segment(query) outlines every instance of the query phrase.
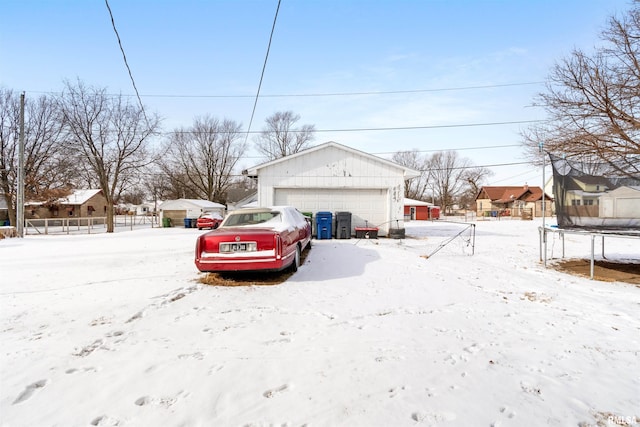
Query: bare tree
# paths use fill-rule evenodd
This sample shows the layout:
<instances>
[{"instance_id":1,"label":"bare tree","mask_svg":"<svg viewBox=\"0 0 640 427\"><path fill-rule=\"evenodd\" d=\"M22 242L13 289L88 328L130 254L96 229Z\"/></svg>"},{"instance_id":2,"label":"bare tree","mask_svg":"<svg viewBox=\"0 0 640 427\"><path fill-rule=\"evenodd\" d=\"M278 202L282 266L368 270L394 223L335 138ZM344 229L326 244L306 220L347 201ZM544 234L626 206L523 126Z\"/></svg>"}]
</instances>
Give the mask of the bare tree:
<instances>
[{"instance_id":1,"label":"bare tree","mask_svg":"<svg viewBox=\"0 0 640 427\"><path fill-rule=\"evenodd\" d=\"M256 149L269 160L273 160L287 156L298 152L308 147L315 138L315 125L304 125L299 128L294 128L295 124L300 120L300 115L295 114L291 111L284 112L277 112L270 116L265 121L266 124L256 141Z\"/></svg>"},{"instance_id":2,"label":"bare tree","mask_svg":"<svg viewBox=\"0 0 640 427\"><path fill-rule=\"evenodd\" d=\"M465 177L467 169L472 167L468 159L459 157L456 151L435 152L428 161L428 168L431 174L431 180L433 184L434 195L438 205L442 208L443 212L447 212L452 207L455 202L456 197L462 193L466 184Z\"/></svg>"},{"instance_id":3,"label":"bare tree","mask_svg":"<svg viewBox=\"0 0 640 427\"><path fill-rule=\"evenodd\" d=\"M458 204L465 209L470 208L475 209L475 200L483 184L488 178L494 174L490 169L483 167L470 167L472 168L465 169L462 178L465 183L462 187L462 192L458 198Z\"/></svg>"},{"instance_id":4,"label":"bare tree","mask_svg":"<svg viewBox=\"0 0 640 427\"><path fill-rule=\"evenodd\" d=\"M636 2L630 11L620 18L611 17L607 28L601 35L605 44L590 55L580 50L575 50L566 58L559 61L551 71L545 92L538 95L536 102L546 109L549 119L545 125L534 126L522 133L528 157L540 162L539 144L544 143L544 150L576 160L588 163L598 162L608 165L611 173L621 176L640 177L640 3Z\"/></svg>"},{"instance_id":5,"label":"bare tree","mask_svg":"<svg viewBox=\"0 0 640 427\"><path fill-rule=\"evenodd\" d=\"M405 197L416 200L423 200L430 186L430 172L427 166L427 158L420 153L416 148L410 151L403 151L394 153L392 157L393 161L399 164L421 172L420 176L405 181Z\"/></svg>"},{"instance_id":6,"label":"bare tree","mask_svg":"<svg viewBox=\"0 0 640 427\"><path fill-rule=\"evenodd\" d=\"M108 95L105 89L87 87L79 80L75 86L67 81L65 90L59 99L67 136L68 146L76 152L79 165L85 170L87 179L95 183L102 191L107 203L107 232L114 232L114 206L123 190L129 188L140 179L140 173L149 162L148 145L158 128L160 121L156 115L149 117L142 107L130 104L125 97Z\"/></svg>"},{"instance_id":7,"label":"bare tree","mask_svg":"<svg viewBox=\"0 0 640 427\"><path fill-rule=\"evenodd\" d=\"M72 163L67 156L62 143L63 138L60 111L54 98L42 96L35 100L25 97L25 148L24 152L25 200L31 201L50 202L69 194L72 183L75 179ZM18 168L18 149L20 106L20 96L9 89L0 89L0 189L8 205L10 222L16 224L16 203Z\"/></svg>"},{"instance_id":8,"label":"bare tree","mask_svg":"<svg viewBox=\"0 0 640 427\"><path fill-rule=\"evenodd\" d=\"M184 193L182 197L186 196L204 199L221 203L225 203L226 191L232 181L234 170L238 161L246 149L246 145L241 139L241 125L231 120L219 120L209 116L195 118L194 124L189 128L181 128L173 131L165 147L166 153L161 163L163 172L167 175L175 191Z\"/></svg>"}]
</instances>

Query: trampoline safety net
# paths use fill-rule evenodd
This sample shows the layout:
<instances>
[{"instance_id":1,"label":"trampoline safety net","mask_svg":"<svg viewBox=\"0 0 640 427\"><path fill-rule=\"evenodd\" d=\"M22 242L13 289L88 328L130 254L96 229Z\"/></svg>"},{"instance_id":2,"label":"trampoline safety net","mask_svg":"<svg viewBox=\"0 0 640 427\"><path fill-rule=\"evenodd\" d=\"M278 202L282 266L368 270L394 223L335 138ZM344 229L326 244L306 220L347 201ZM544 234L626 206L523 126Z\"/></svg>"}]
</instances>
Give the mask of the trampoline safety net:
<instances>
[{"instance_id":1,"label":"trampoline safety net","mask_svg":"<svg viewBox=\"0 0 640 427\"><path fill-rule=\"evenodd\" d=\"M550 154L553 172L553 190L557 220L559 228L567 228L597 230L640 230L640 177L632 174L622 174L613 170L605 164L587 163L572 161Z\"/></svg>"}]
</instances>

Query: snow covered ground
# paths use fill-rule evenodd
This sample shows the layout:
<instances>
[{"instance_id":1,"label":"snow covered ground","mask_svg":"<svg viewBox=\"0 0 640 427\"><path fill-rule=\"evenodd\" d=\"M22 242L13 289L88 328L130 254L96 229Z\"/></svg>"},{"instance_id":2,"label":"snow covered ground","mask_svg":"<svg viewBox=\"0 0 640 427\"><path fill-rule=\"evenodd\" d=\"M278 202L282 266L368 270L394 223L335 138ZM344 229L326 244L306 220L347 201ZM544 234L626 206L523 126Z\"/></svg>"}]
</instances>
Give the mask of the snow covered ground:
<instances>
[{"instance_id":1,"label":"snow covered ground","mask_svg":"<svg viewBox=\"0 0 640 427\"><path fill-rule=\"evenodd\" d=\"M539 263L538 221L478 221L473 256L466 240L458 238L428 258L423 257L468 225L439 222L408 222L406 240L316 240L299 272L278 286L216 287L201 284L192 258L198 229L162 228L120 231L113 234L35 236L0 240L0 425L5 426L371 426L546 426L631 425L640 422L640 288L629 284L592 281L546 268ZM606 246L609 259L639 257L638 239L609 239ZM588 257L589 241L583 236L566 236L567 257ZM559 256L559 243L554 235L548 255Z\"/></svg>"}]
</instances>

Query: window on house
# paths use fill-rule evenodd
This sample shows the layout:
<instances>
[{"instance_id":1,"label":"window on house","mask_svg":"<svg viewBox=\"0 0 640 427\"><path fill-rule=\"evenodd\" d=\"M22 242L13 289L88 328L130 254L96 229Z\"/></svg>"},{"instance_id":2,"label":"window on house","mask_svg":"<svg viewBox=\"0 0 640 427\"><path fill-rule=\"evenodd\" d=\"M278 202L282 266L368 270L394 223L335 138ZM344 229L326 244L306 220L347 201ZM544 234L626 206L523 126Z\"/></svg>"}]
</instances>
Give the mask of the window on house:
<instances>
[{"instance_id":1,"label":"window on house","mask_svg":"<svg viewBox=\"0 0 640 427\"><path fill-rule=\"evenodd\" d=\"M95 210L96 209L92 206L90 204L87 208L87 214L88 216L92 216L92 215Z\"/></svg>"},{"instance_id":2,"label":"window on house","mask_svg":"<svg viewBox=\"0 0 640 427\"><path fill-rule=\"evenodd\" d=\"M571 204L573 205L571 206L580 206L580 204L581 204L579 199L573 199Z\"/></svg>"},{"instance_id":3,"label":"window on house","mask_svg":"<svg viewBox=\"0 0 640 427\"><path fill-rule=\"evenodd\" d=\"M584 200L584 205L587 206L592 206L594 203L593 199L586 199L588 200Z\"/></svg>"}]
</instances>

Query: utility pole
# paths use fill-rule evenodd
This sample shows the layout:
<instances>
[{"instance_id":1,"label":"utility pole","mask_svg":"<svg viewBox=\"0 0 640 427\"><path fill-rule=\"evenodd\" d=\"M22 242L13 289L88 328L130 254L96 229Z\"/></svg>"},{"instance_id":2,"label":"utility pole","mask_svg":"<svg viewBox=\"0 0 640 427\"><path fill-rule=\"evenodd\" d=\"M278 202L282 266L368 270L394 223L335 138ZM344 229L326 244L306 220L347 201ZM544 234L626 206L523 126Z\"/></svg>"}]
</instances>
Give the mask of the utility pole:
<instances>
[{"instance_id":1,"label":"utility pole","mask_svg":"<svg viewBox=\"0 0 640 427\"><path fill-rule=\"evenodd\" d=\"M24 121L25 99L25 94L23 91L20 97L20 124L19 142L18 165L18 176L16 206L16 229L18 237L24 237L24 183L25 179L24 160L25 143L24 142Z\"/></svg>"}]
</instances>

